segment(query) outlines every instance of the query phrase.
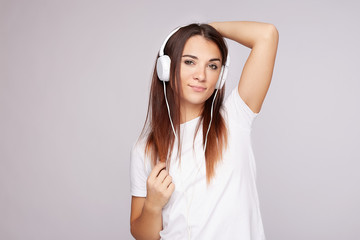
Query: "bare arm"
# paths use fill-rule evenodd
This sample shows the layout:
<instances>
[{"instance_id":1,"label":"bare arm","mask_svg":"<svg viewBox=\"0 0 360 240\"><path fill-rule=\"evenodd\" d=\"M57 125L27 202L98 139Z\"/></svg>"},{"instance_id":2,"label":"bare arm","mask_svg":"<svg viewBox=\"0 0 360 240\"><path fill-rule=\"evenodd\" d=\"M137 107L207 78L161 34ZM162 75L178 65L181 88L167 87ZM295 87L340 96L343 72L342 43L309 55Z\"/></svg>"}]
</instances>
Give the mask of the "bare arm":
<instances>
[{"instance_id":1,"label":"bare arm","mask_svg":"<svg viewBox=\"0 0 360 240\"><path fill-rule=\"evenodd\" d=\"M239 21L234 22L215 22L210 24L220 32L225 37L235 41L243 45L252 49L243 69L238 86L239 94L252 111L256 113L260 112L262 104L264 100L271 82L276 55L279 35L275 26L271 24L266 23Z\"/></svg>"},{"instance_id":2,"label":"bare arm","mask_svg":"<svg viewBox=\"0 0 360 240\"><path fill-rule=\"evenodd\" d=\"M131 231L132 235L138 240L145 240L160 239L160 234L159 234L162 229L162 209L168 201L172 194L175 188L171 178L168 173L165 169L165 163L158 163L151 172L148 178L147 183L147 197L132 197L131 210L131 219L130 217Z\"/></svg>"},{"instance_id":3,"label":"bare arm","mask_svg":"<svg viewBox=\"0 0 360 240\"><path fill-rule=\"evenodd\" d=\"M133 195L131 205L131 232L134 237L139 240L144 239L160 239L159 233L162 229L162 219L161 210L155 209L147 204L145 203L147 198L139 197L134 197Z\"/></svg>"}]
</instances>

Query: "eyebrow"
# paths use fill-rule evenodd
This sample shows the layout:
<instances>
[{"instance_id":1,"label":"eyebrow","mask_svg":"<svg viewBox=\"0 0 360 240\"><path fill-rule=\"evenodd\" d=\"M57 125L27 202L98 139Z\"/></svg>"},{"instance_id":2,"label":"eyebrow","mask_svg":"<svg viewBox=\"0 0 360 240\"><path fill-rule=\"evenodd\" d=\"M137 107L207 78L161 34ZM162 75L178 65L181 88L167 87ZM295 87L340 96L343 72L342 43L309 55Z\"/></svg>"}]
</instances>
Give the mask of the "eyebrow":
<instances>
[{"instance_id":1,"label":"eyebrow","mask_svg":"<svg viewBox=\"0 0 360 240\"><path fill-rule=\"evenodd\" d=\"M184 57L188 57L192 58L196 60L198 60L198 57L191 55L186 54L186 55L181 56ZM213 58L208 61L220 61L220 62L222 61L218 58Z\"/></svg>"}]
</instances>

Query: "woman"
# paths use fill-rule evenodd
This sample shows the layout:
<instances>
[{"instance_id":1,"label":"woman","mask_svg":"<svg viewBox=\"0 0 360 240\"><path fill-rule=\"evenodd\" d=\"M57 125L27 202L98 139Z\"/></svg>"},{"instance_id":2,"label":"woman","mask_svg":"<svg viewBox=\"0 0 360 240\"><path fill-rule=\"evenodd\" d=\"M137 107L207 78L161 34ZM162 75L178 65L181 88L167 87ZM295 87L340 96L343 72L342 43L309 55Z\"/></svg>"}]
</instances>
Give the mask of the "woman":
<instances>
[{"instance_id":1,"label":"woman","mask_svg":"<svg viewBox=\"0 0 360 240\"><path fill-rule=\"evenodd\" d=\"M252 124L260 110L271 81L278 43L278 31L272 24L253 22L242 22L217 22L209 24L193 24L177 29L168 36L160 50L158 62L153 75L147 119L141 136L131 151L131 192L132 196L131 215L131 233L137 239L234 239L250 240L265 239L259 206L255 180L256 176L255 163L251 143L251 132ZM229 63L226 46L223 37L233 40L252 49L243 69L238 86L231 93L224 103L224 83Z\"/></svg>"}]
</instances>

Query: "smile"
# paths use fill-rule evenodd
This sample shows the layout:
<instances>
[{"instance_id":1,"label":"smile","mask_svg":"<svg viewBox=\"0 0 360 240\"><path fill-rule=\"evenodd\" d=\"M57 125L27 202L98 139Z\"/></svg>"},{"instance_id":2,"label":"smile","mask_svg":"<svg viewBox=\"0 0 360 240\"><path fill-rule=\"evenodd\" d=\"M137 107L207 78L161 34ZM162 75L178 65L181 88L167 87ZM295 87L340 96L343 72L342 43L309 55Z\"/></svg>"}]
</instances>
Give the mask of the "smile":
<instances>
[{"instance_id":1,"label":"smile","mask_svg":"<svg viewBox=\"0 0 360 240\"><path fill-rule=\"evenodd\" d=\"M198 92L202 92L206 90L206 88L204 87L192 85L188 85L195 91Z\"/></svg>"}]
</instances>

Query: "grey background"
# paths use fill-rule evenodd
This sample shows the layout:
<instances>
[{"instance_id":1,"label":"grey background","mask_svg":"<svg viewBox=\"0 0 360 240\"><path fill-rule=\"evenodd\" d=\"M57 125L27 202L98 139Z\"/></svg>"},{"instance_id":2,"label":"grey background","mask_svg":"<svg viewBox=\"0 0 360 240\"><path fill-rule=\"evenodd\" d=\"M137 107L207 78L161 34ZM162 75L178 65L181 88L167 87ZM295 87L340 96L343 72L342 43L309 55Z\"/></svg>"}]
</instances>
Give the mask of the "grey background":
<instances>
[{"instance_id":1,"label":"grey background","mask_svg":"<svg viewBox=\"0 0 360 240\"><path fill-rule=\"evenodd\" d=\"M273 81L260 114L254 124L253 141L258 171L258 188L265 231L268 240L319 240L360 239L359 142L360 131L359 96L359 76L360 32L359 1L264 1L123 1L88 1L82 0L50 1L0 0L0 239L8 240L13 239L132 239L129 230L130 198L129 187L129 151L141 130L146 114L150 78L156 54L165 36L175 27L193 22L206 22L218 20L248 20L274 23L279 30L280 39ZM227 94L236 85L249 50L229 41L232 63L227 84Z\"/></svg>"}]
</instances>

